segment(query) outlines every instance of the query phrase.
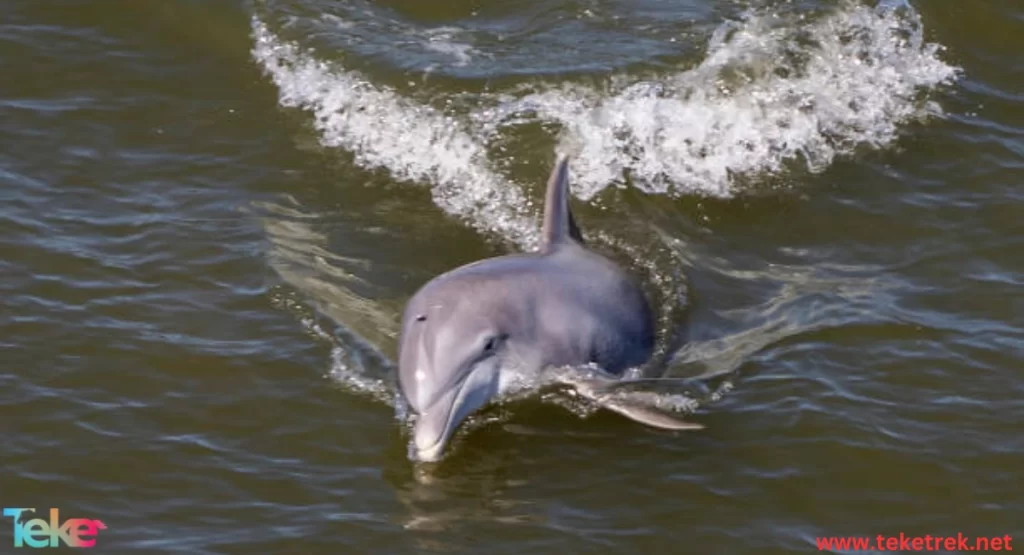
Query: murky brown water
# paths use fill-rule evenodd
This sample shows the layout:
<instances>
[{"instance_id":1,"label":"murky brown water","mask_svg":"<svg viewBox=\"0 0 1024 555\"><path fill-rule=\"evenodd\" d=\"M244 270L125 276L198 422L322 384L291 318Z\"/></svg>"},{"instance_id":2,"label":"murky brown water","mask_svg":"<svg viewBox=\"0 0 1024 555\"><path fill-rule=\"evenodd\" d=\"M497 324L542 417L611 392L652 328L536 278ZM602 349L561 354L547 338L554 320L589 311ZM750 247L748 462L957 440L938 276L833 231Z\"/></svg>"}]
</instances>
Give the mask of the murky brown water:
<instances>
[{"instance_id":1,"label":"murky brown water","mask_svg":"<svg viewBox=\"0 0 1024 555\"><path fill-rule=\"evenodd\" d=\"M1024 385L1024 194L1024 6L1008 1L882 3L654 1L459 2L271 0L248 3L10 0L0 7L0 423L3 438L0 504L104 521L96 552L281 553L772 553L816 551L819 536L950 535L1024 536ZM550 393L503 404L468 425L440 465L428 469L409 462L404 424L396 419L391 378L399 311L422 283L455 265L535 244L540 189L557 149L571 154L577 219L594 244L639 275L659 310L659 345L669 377L691 377L703 432L654 431ZM0 551L14 550L12 518L0 520Z\"/></svg>"}]
</instances>

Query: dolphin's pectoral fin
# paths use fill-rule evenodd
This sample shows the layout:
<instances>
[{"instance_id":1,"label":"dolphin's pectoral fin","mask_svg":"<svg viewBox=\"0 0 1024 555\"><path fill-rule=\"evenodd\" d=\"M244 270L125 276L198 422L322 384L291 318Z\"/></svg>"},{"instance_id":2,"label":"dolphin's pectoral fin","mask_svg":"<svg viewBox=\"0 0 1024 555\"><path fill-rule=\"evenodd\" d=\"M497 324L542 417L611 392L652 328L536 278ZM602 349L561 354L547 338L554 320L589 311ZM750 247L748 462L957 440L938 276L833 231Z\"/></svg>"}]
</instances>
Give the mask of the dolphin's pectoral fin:
<instances>
[{"instance_id":1,"label":"dolphin's pectoral fin","mask_svg":"<svg viewBox=\"0 0 1024 555\"><path fill-rule=\"evenodd\" d=\"M601 403L601 406L639 423L656 428L670 430L698 430L706 428L698 423L688 422L659 410L647 407L614 401Z\"/></svg>"},{"instance_id":2,"label":"dolphin's pectoral fin","mask_svg":"<svg viewBox=\"0 0 1024 555\"><path fill-rule=\"evenodd\" d=\"M639 383L651 380L620 381L601 373L592 373L587 376L568 375L563 377L562 381L572 386L577 393L603 408L613 411L632 420L655 428L671 430L695 430L704 429L704 425L685 421L679 416L653 406L651 399L642 395L630 395L616 394L615 390L619 387L628 384Z\"/></svg>"}]
</instances>

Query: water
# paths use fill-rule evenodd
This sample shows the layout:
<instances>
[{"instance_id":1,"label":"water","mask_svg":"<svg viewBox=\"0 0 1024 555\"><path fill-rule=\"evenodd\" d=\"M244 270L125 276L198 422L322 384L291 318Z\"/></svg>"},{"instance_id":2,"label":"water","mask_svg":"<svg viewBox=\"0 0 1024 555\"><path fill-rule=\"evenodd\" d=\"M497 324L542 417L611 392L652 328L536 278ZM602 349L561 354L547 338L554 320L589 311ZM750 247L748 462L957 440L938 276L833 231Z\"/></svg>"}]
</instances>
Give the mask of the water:
<instances>
[{"instance_id":1,"label":"water","mask_svg":"<svg viewBox=\"0 0 1024 555\"><path fill-rule=\"evenodd\" d=\"M4 432L0 501L6 507L60 508L62 516L102 519L97 548L105 552L274 553L813 552L819 535L1021 535L1024 512L1023 258L1024 96L1024 10L1013 2L620 2L460 2L268 0L245 3L13 0L0 7L0 289L0 427ZM465 262L536 245L542 185L557 150L571 155L576 216L591 244L637 274L658 310L659 354L641 373L681 378L684 386L628 391L686 411L707 430L675 433L646 429L554 389L512 399L474 419L436 468L411 464L392 380L398 318L405 300L432 276ZM0 522L0 545L12 546L11 520Z\"/></svg>"}]
</instances>

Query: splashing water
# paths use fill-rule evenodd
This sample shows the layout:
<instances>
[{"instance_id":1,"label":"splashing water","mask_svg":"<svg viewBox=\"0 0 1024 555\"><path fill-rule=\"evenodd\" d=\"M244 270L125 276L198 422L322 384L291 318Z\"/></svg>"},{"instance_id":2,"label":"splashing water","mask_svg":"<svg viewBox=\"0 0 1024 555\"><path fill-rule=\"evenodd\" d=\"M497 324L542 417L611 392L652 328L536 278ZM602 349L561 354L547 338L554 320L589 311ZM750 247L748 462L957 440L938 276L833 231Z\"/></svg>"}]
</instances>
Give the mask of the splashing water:
<instances>
[{"instance_id":1,"label":"splashing water","mask_svg":"<svg viewBox=\"0 0 1024 555\"><path fill-rule=\"evenodd\" d=\"M456 119L428 106L414 103L385 88L375 86L357 74L333 69L327 64L305 55L295 45L279 41L257 18L253 20L254 41L253 55L279 87L282 106L305 108L313 113L322 144L326 147L341 147L352 153L357 163L366 168L387 168L397 179L431 184L434 202L448 213L466 218L482 231L494 232L524 248L533 248L538 238L536 219L527 214L528 204L522 192L490 169L484 147Z\"/></svg>"},{"instance_id":2,"label":"splashing water","mask_svg":"<svg viewBox=\"0 0 1024 555\"><path fill-rule=\"evenodd\" d=\"M737 194L741 179L780 173L795 165L816 173L826 169L837 157L851 154L859 147L881 148L893 143L906 123L942 114L940 106L921 95L957 78L959 70L939 59L940 45L925 42L919 16L909 5L869 7L849 3L816 21L806 16L748 12L741 20L724 22L710 37L704 61L692 69L638 82L615 77L606 89L568 84L538 91L525 84L518 93L480 94L464 119L411 100L356 73L318 60L295 45L281 40L254 16L254 57L279 87L281 105L312 111L322 145L349 150L364 168L387 168L396 178L430 185L438 207L528 249L537 243L536 220L522 191L490 167L487 145L494 134L539 121L561 126L560 149L573 154L573 192L582 199L591 199L611 184L629 182L649 193L698 194L726 197Z\"/></svg>"},{"instance_id":3,"label":"splashing water","mask_svg":"<svg viewBox=\"0 0 1024 555\"><path fill-rule=\"evenodd\" d=\"M881 148L895 141L902 124L942 113L937 103L922 101L919 93L953 81L959 70L938 59L939 45L924 43L922 26L915 11L881 7L876 9L853 5L813 22L749 13L741 21L724 23L711 37L705 60L693 69L659 79L612 87L614 92L569 85L506 100L481 112L476 119L495 129L535 119L557 123L562 127L561 148L574 154L575 194L588 200L612 183L627 179L648 193L697 193L725 197L736 195L738 178L783 172L789 163L798 163L811 172L821 172L840 155L848 155L861 146Z\"/></svg>"}]
</instances>

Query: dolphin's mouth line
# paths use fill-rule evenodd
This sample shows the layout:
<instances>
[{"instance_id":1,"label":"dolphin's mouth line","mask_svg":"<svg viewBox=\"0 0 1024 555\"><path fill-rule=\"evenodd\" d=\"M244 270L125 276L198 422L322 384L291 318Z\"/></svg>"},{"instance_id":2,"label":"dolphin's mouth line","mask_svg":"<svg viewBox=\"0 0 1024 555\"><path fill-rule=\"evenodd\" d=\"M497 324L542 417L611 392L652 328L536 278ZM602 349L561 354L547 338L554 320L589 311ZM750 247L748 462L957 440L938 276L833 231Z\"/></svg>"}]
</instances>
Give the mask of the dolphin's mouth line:
<instances>
[{"instance_id":1,"label":"dolphin's mouth line","mask_svg":"<svg viewBox=\"0 0 1024 555\"><path fill-rule=\"evenodd\" d=\"M472 371L463 376L457 383L457 389L451 402L448 407L444 426L437 438L431 445L425 448L416 447L418 453L433 451L446 440L450 432L453 417L456 412L456 407L461 399L465 388L473 371ZM439 397L439 400L444 397Z\"/></svg>"}]
</instances>

